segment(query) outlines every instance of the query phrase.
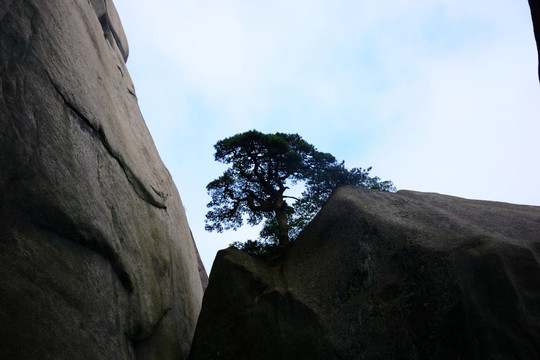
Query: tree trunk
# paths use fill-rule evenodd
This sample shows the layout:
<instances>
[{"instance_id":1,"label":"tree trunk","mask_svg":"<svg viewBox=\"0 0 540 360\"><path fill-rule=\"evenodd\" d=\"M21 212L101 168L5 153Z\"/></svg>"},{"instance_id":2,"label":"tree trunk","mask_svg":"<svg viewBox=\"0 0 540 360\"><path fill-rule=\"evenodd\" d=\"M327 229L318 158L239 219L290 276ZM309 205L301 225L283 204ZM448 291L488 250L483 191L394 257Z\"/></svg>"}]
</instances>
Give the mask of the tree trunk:
<instances>
[{"instance_id":1,"label":"tree trunk","mask_svg":"<svg viewBox=\"0 0 540 360\"><path fill-rule=\"evenodd\" d=\"M282 205L278 206L275 212L276 219L278 223L278 238L280 245L289 245L290 241L288 233L288 222L287 215L286 211L287 207L286 203L283 201Z\"/></svg>"}]
</instances>

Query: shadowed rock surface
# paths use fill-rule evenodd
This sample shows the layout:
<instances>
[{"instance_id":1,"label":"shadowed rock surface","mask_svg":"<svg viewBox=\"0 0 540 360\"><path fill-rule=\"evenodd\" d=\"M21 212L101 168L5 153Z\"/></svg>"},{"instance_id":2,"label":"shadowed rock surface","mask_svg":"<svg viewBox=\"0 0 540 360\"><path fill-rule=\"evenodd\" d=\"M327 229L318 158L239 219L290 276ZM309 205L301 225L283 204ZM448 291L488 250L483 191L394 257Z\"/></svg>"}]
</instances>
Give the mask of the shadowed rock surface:
<instances>
[{"instance_id":1,"label":"shadowed rock surface","mask_svg":"<svg viewBox=\"0 0 540 360\"><path fill-rule=\"evenodd\" d=\"M111 0L0 0L0 359L185 359L189 350L202 297L198 256L178 193L156 150L139 110L134 88L125 65L129 48L119 19Z\"/></svg>"},{"instance_id":2,"label":"shadowed rock surface","mask_svg":"<svg viewBox=\"0 0 540 360\"><path fill-rule=\"evenodd\" d=\"M395 194L348 187L338 190L304 231L282 263L271 265L232 248L220 252L213 266L190 356L191 360L210 359L540 359L540 207L524 206L493 202L469 200L436 194L401 191Z\"/></svg>"},{"instance_id":3,"label":"shadowed rock surface","mask_svg":"<svg viewBox=\"0 0 540 360\"><path fill-rule=\"evenodd\" d=\"M539 61L539 80L540 78L540 0L529 0L529 6L531 11L531 15L533 23L533 27L536 41Z\"/></svg>"}]
</instances>

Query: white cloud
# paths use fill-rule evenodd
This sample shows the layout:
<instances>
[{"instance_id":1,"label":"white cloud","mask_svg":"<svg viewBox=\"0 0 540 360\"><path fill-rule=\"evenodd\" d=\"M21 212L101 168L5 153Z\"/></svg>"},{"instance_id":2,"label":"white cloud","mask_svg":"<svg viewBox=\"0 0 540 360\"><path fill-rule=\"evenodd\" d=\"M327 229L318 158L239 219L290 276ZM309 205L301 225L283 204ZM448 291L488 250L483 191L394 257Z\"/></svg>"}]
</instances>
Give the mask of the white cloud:
<instances>
[{"instance_id":1,"label":"white cloud","mask_svg":"<svg viewBox=\"0 0 540 360\"><path fill-rule=\"evenodd\" d=\"M537 99L540 93L535 75L536 63L534 47L530 44L524 48L520 41L507 41L507 43L490 46L480 46L475 50L467 49L444 59L426 63L423 74L428 80L421 90L423 94L422 103L415 107L393 136L394 154L384 153L380 159L399 187L447 193L467 197L533 204L540 204L540 191L532 187L526 189L521 185L540 178L540 170L532 165L540 147L540 107ZM411 143L407 136L413 136L415 143ZM422 132L420 136L416 133L419 128Z\"/></svg>"},{"instance_id":2,"label":"white cloud","mask_svg":"<svg viewBox=\"0 0 540 360\"><path fill-rule=\"evenodd\" d=\"M224 236L203 231L203 222L208 200L204 186L224 170L212 160L213 145L217 140L251 128L267 131L297 132L322 151L330 152L351 166L374 167L373 174L395 181L397 187L425 191L436 191L461 196L522 203L540 204L540 190L523 185L539 182L535 154L540 153L537 62L529 10L525 1L397 0L372 1L286 0L271 1L115 0L132 49L128 65L134 80L143 113L162 156L177 183L186 208L191 226L208 269L216 249L248 235L237 233Z\"/></svg>"}]
</instances>

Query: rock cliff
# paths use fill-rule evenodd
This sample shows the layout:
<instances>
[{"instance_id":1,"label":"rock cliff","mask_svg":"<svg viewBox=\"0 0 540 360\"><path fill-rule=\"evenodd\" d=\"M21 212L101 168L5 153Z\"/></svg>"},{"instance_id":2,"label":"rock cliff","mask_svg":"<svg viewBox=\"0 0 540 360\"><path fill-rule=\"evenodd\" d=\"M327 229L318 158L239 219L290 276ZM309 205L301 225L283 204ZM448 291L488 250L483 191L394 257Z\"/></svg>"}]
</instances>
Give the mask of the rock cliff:
<instances>
[{"instance_id":1,"label":"rock cliff","mask_svg":"<svg viewBox=\"0 0 540 360\"><path fill-rule=\"evenodd\" d=\"M125 64L128 54L128 45L118 16L110 0L0 0L0 325L0 359L185 359L189 350L203 293L197 253L178 193L158 154L138 108L136 94Z\"/></svg>"},{"instance_id":2,"label":"rock cliff","mask_svg":"<svg viewBox=\"0 0 540 360\"><path fill-rule=\"evenodd\" d=\"M469 200L436 194L401 191L395 194L348 187L339 189L302 233L283 261L273 265L232 248L220 252L213 265L190 356L190 360L215 359L540 359L540 207L524 206L493 202Z\"/></svg>"}]
</instances>

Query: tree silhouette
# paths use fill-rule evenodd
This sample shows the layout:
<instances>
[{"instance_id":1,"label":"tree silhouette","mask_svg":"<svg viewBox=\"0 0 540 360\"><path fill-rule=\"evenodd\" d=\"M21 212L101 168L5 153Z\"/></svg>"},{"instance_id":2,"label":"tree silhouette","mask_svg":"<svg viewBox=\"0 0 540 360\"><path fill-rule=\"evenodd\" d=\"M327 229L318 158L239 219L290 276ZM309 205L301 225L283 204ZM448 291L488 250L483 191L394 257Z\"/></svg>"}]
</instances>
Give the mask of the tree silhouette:
<instances>
[{"instance_id":1,"label":"tree silhouette","mask_svg":"<svg viewBox=\"0 0 540 360\"><path fill-rule=\"evenodd\" d=\"M342 185L357 185L384 191L395 191L392 182L369 177L369 169L354 168L349 171L330 154L317 151L315 147L305 141L297 134L265 134L252 130L219 141L215 146L216 151L215 156L216 161L232 165L220 177L207 185L207 189L212 199L207 206L212 209L206 215L206 230L221 232L228 229L236 229L242 225L245 217L248 224L256 225L265 219L265 223L260 237L282 246L288 246L291 240L315 214L335 188ZM300 182L304 184L305 190L299 198L285 194L290 187ZM292 206L288 204L287 199L294 201ZM250 245L257 245L255 241Z\"/></svg>"}]
</instances>

